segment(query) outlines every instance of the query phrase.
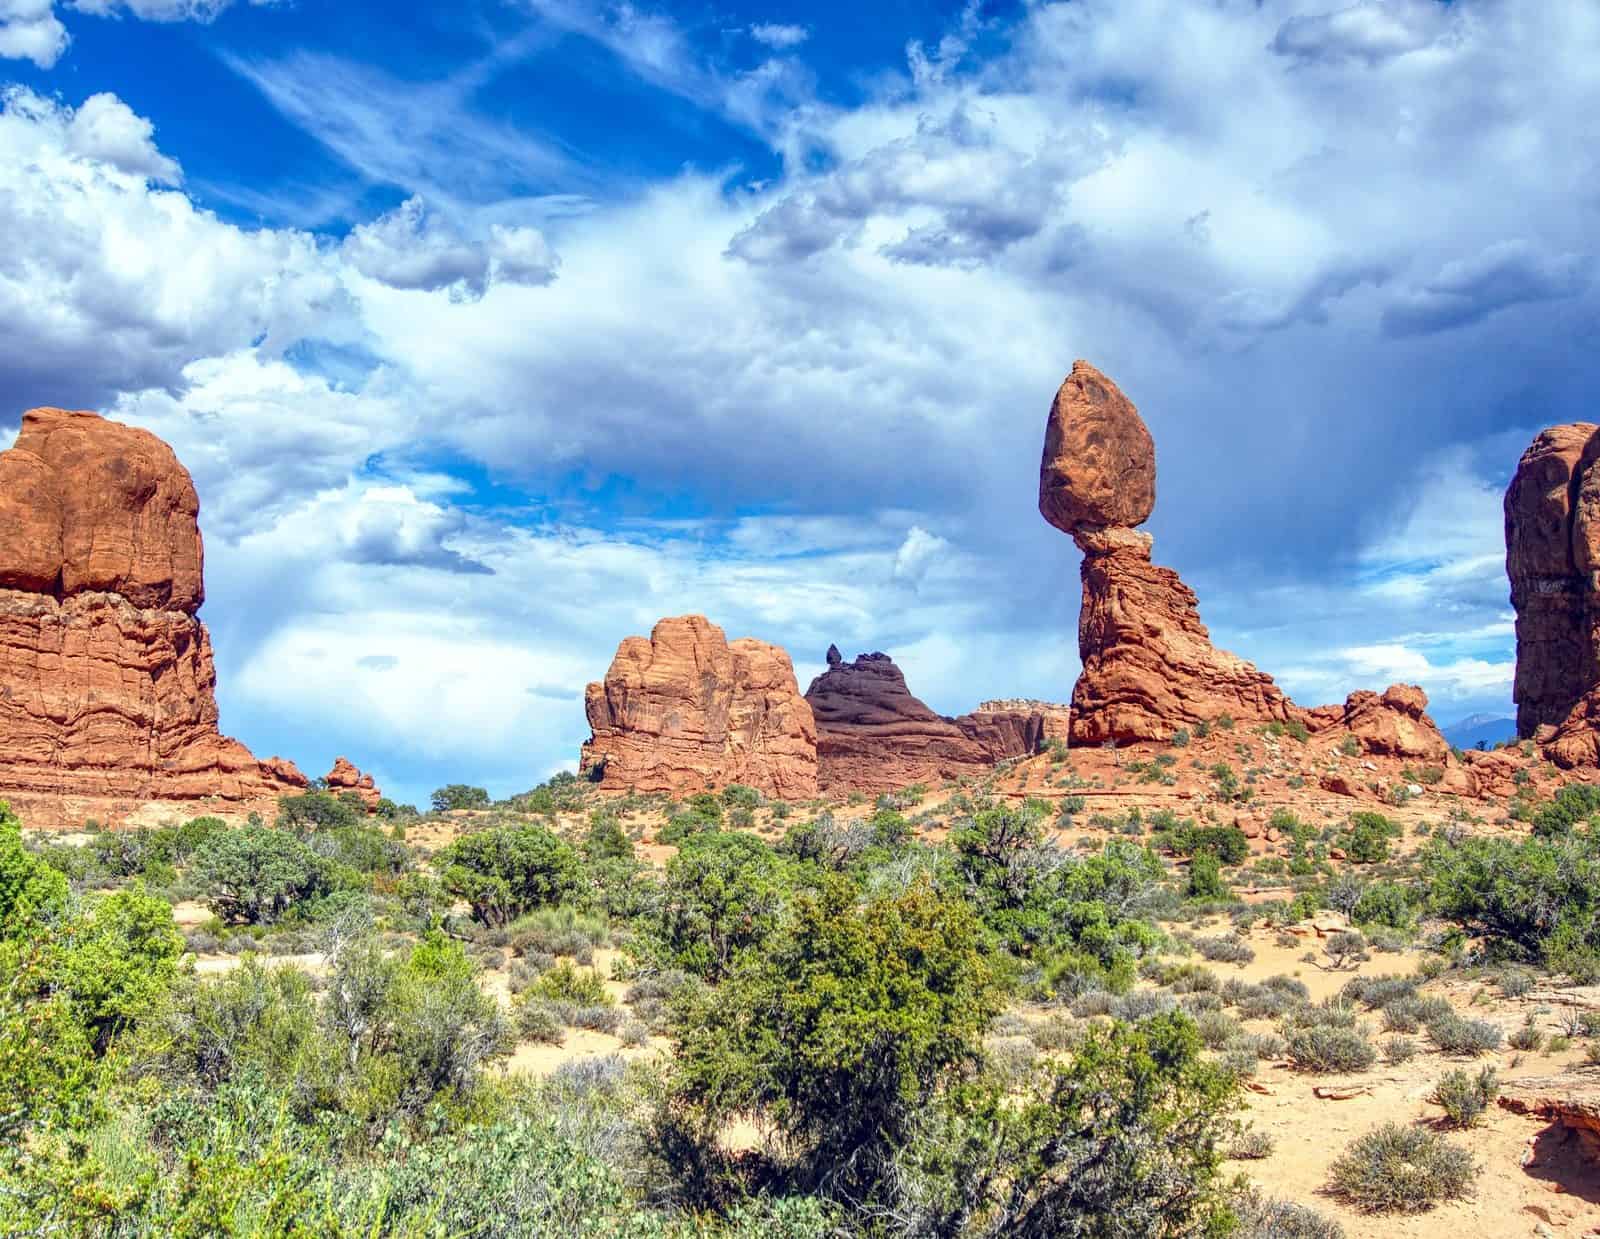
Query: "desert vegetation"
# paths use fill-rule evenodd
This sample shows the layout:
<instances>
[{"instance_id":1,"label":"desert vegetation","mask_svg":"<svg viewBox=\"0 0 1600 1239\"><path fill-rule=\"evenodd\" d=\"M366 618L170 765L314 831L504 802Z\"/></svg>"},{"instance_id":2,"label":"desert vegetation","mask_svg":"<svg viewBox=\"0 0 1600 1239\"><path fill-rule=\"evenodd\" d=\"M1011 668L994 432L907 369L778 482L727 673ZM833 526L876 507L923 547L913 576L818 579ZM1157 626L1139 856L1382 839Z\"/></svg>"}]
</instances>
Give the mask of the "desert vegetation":
<instances>
[{"instance_id":1,"label":"desert vegetation","mask_svg":"<svg viewBox=\"0 0 1600 1239\"><path fill-rule=\"evenodd\" d=\"M283 797L276 820L232 828L203 817L152 829L27 838L9 813L0 829L1 1201L25 1231L96 1234L737 1235L1339 1235L1340 1217L1411 1216L1471 1196L1478 1168L1470 1143L1493 1110L1507 1056L1589 1055L1600 1021L1529 1004L1530 993L1592 979L1600 965L1592 876L1600 845L1586 792L1535 803L1533 833L1503 838L1439 826L1420 833L1370 811L1314 826L1283 810L1274 820L1292 863L1261 857L1235 825L1160 811L1088 823L1046 799L1004 798L993 785L949 786L857 804L781 804L738 784L686 798L608 796L568 775L501 803L442 788L428 814L391 805L373 814L326 790ZM1314 1197L1284 1199L1271 1170L1291 1150L1251 1118L1262 1072L1352 1095L1395 1068L1418 1073L1435 1119L1387 1119L1330 1154Z\"/></svg>"}]
</instances>

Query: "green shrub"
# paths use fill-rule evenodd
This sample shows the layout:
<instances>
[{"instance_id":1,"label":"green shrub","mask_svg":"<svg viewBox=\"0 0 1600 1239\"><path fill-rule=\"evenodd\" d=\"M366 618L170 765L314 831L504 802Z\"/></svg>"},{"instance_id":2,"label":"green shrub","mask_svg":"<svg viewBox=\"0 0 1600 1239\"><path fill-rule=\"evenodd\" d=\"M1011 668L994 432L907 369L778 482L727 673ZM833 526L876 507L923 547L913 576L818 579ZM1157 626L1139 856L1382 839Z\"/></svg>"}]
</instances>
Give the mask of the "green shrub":
<instances>
[{"instance_id":1,"label":"green shrub","mask_svg":"<svg viewBox=\"0 0 1600 1239\"><path fill-rule=\"evenodd\" d=\"M1213 851L1203 849L1194 853L1190 863L1185 895L1194 899L1226 899L1230 894L1228 886L1222 879L1219 859Z\"/></svg>"},{"instance_id":2,"label":"green shrub","mask_svg":"<svg viewBox=\"0 0 1600 1239\"><path fill-rule=\"evenodd\" d=\"M1406 1036L1394 1036L1384 1040L1383 1047L1385 1061L1393 1065L1399 1065L1409 1061L1417 1054L1419 1047L1415 1041Z\"/></svg>"},{"instance_id":3,"label":"green shrub","mask_svg":"<svg viewBox=\"0 0 1600 1239\"><path fill-rule=\"evenodd\" d=\"M818 890L798 893L787 931L738 956L737 966L715 990L686 990L674 1015L677 1066L673 1086L675 1124L695 1148L705 1149L732 1114L761 1115L781 1129L811 1182L827 1182L830 1192L863 1201L882 1192L897 1151L908 1143L922 1110L955 1077L980 1061L982 1037L1001 1004L979 925L969 908L921 882L903 894L858 905L851 885L835 878Z\"/></svg>"},{"instance_id":4,"label":"green shrub","mask_svg":"<svg viewBox=\"0 0 1600 1239\"><path fill-rule=\"evenodd\" d=\"M1417 998L1417 981L1412 977L1392 975L1374 975L1353 978L1345 984L1341 991L1343 996L1360 1004L1368 1010L1387 1007L1399 1001Z\"/></svg>"},{"instance_id":5,"label":"green shrub","mask_svg":"<svg viewBox=\"0 0 1600 1239\"><path fill-rule=\"evenodd\" d=\"M542 826L501 826L462 836L439 854L437 862L445 890L470 902L473 918L486 925L504 926L527 911L562 902L577 892L581 869L575 849Z\"/></svg>"},{"instance_id":6,"label":"green shrub","mask_svg":"<svg viewBox=\"0 0 1600 1239\"><path fill-rule=\"evenodd\" d=\"M1428 1036L1442 1053L1476 1056L1498 1049L1503 1037L1501 1030L1495 1025L1486 1021L1467 1019L1453 1013L1438 1015L1427 1023Z\"/></svg>"},{"instance_id":7,"label":"green shrub","mask_svg":"<svg viewBox=\"0 0 1600 1239\"><path fill-rule=\"evenodd\" d=\"M467 809L485 809L490 805L490 797L484 788L461 784L450 784L435 790L430 797L431 809L435 812L442 812Z\"/></svg>"},{"instance_id":8,"label":"green shrub","mask_svg":"<svg viewBox=\"0 0 1600 1239\"><path fill-rule=\"evenodd\" d=\"M66 877L47 863L26 851L21 841L20 824L4 802L0 800L0 940L18 941L65 917L69 891Z\"/></svg>"},{"instance_id":9,"label":"green shrub","mask_svg":"<svg viewBox=\"0 0 1600 1239\"><path fill-rule=\"evenodd\" d=\"M1453 1071L1444 1076L1436 1085L1430 1100L1444 1109L1449 1125L1458 1128L1475 1127L1483 1114L1494 1101L1500 1091L1496 1072L1493 1066L1485 1066L1475 1074L1463 1069Z\"/></svg>"},{"instance_id":10,"label":"green shrub","mask_svg":"<svg viewBox=\"0 0 1600 1239\"><path fill-rule=\"evenodd\" d=\"M538 1043L560 1045L564 1039L564 1025L552 1003L542 999L526 997L514 1006L514 1015L517 1032L522 1040Z\"/></svg>"},{"instance_id":11,"label":"green shrub","mask_svg":"<svg viewBox=\"0 0 1600 1239\"><path fill-rule=\"evenodd\" d=\"M1227 1155L1232 1160L1259 1160L1270 1156L1274 1147L1274 1142L1270 1134L1257 1130L1250 1130L1240 1134L1229 1147Z\"/></svg>"},{"instance_id":12,"label":"green shrub","mask_svg":"<svg viewBox=\"0 0 1600 1239\"><path fill-rule=\"evenodd\" d=\"M1195 949L1204 958L1212 962L1226 962L1244 965L1254 961L1255 951L1240 938L1232 936L1198 937L1193 943Z\"/></svg>"},{"instance_id":13,"label":"green shrub","mask_svg":"<svg viewBox=\"0 0 1600 1239\"><path fill-rule=\"evenodd\" d=\"M758 837L742 833L707 831L691 837L667 865L657 906L643 924L636 950L660 967L675 968L715 982L733 970L739 953L763 943L777 927L793 882L784 859Z\"/></svg>"},{"instance_id":14,"label":"green shrub","mask_svg":"<svg viewBox=\"0 0 1600 1239\"><path fill-rule=\"evenodd\" d=\"M274 923L296 904L332 890L333 880L330 864L289 832L258 826L210 834L199 846L194 857L192 874L213 913L226 924Z\"/></svg>"},{"instance_id":15,"label":"green shrub","mask_svg":"<svg viewBox=\"0 0 1600 1239\"><path fill-rule=\"evenodd\" d=\"M1485 937L1498 950L1558 967L1592 958L1600 948L1600 843L1593 828L1574 828L1566 833L1518 840L1472 836L1456 839L1437 837L1429 841L1423 857L1431 904L1439 914L1458 922L1471 934Z\"/></svg>"},{"instance_id":16,"label":"green shrub","mask_svg":"<svg viewBox=\"0 0 1600 1239\"><path fill-rule=\"evenodd\" d=\"M186 946L175 925L170 904L136 890L115 892L93 902L87 914L68 927L58 980L95 1045L102 1050L114 1034L127 1028L165 994L177 977L177 963Z\"/></svg>"},{"instance_id":17,"label":"green shrub","mask_svg":"<svg viewBox=\"0 0 1600 1239\"><path fill-rule=\"evenodd\" d=\"M1400 836L1402 832L1399 826L1382 815L1367 810L1351 814L1349 827L1343 836L1343 846L1348 859L1356 863L1375 863L1387 859L1389 854L1389 840Z\"/></svg>"},{"instance_id":18,"label":"green shrub","mask_svg":"<svg viewBox=\"0 0 1600 1239\"><path fill-rule=\"evenodd\" d=\"M569 960L562 960L531 983L526 992L532 998L538 998L586 1007L611 1006L613 1002L601 978L593 970L579 969Z\"/></svg>"},{"instance_id":19,"label":"green shrub","mask_svg":"<svg viewBox=\"0 0 1600 1239\"><path fill-rule=\"evenodd\" d=\"M1298 1070L1321 1073L1348 1073L1363 1070L1373 1065L1376 1059L1376 1052L1364 1034L1357 1028L1316 1025L1294 1031L1288 1038L1287 1052L1292 1065Z\"/></svg>"},{"instance_id":20,"label":"green shrub","mask_svg":"<svg viewBox=\"0 0 1600 1239\"><path fill-rule=\"evenodd\" d=\"M1333 1192L1355 1207L1370 1213L1415 1213L1425 1211L1446 1200L1459 1199L1468 1193L1477 1169L1470 1155L1435 1133L1390 1121L1357 1139L1331 1166L1330 1185Z\"/></svg>"},{"instance_id":21,"label":"green shrub","mask_svg":"<svg viewBox=\"0 0 1600 1239\"><path fill-rule=\"evenodd\" d=\"M1600 786L1584 783L1574 783L1561 788L1552 799L1535 810L1532 816L1532 829L1535 836L1554 837L1569 834L1579 823L1588 823L1592 828L1600 817Z\"/></svg>"},{"instance_id":22,"label":"green shrub","mask_svg":"<svg viewBox=\"0 0 1600 1239\"><path fill-rule=\"evenodd\" d=\"M326 830L352 826L366 821L366 814L358 797L351 794L341 796L325 791L309 791L302 794L280 797L276 825L281 830L288 830L302 835L313 830Z\"/></svg>"},{"instance_id":23,"label":"green shrub","mask_svg":"<svg viewBox=\"0 0 1600 1239\"><path fill-rule=\"evenodd\" d=\"M1417 904L1414 888L1394 882L1377 882L1364 888L1349 913L1353 922L1362 927L1379 926L1397 930L1407 930L1415 924L1417 917Z\"/></svg>"},{"instance_id":24,"label":"green shrub","mask_svg":"<svg viewBox=\"0 0 1600 1239\"><path fill-rule=\"evenodd\" d=\"M1235 1233L1236 1239L1344 1239L1346 1233L1338 1222L1327 1218L1308 1207L1292 1202L1270 1199L1252 1193L1234 1206L1240 1228Z\"/></svg>"},{"instance_id":25,"label":"green shrub","mask_svg":"<svg viewBox=\"0 0 1600 1239\"><path fill-rule=\"evenodd\" d=\"M948 1104L927 1110L909 1150L898 1159L896 1182L906 1186L899 1208L915 1207L927 1233L1034 1236L1107 1234L1107 1219L1116 1219L1118 1233L1163 1239L1222 1232L1231 1220L1220 1166L1235 1129L1229 1117L1237 1103L1238 1081L1231 1073L1204 1060L1193 1027L1181 1014L1169 1013L1136 1028L1090 1029L1067 1062L1040 1067L1031 1086L1009 1096L999 1082L951 1093Z\"/></svg>"}]
</instances>

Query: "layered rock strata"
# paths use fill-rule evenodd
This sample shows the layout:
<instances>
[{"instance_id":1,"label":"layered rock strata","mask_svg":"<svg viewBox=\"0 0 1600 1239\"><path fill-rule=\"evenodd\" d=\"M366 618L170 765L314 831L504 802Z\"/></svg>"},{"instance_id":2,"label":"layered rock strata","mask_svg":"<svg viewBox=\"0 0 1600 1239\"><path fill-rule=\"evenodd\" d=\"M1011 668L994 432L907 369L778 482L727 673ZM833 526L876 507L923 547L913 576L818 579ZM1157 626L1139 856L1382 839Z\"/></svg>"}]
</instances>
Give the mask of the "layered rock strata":
<instances>
[{"instance_id":1,"label":"layered rock strata","mask_svg":"<svg viewBox=\"0 0 1600 1239\"><path fill-rule=\"evenodd\" d=\"M244 807L308 785L294 765L276 758L263 762L219 731L210 637L196 615L203 600L203 555L196 493L189 475L166 444L151 434L88 413L38 408L25 414L15 446L0 455L0 792L35 826L72 825L87 815L115 821L149 802L213 800Z\"/></svg>"},{"instance_id":2,"label":"layered rock strata","mask_svg":"<svg viewBox=\"0 0 1600 1239\"><path fill-rule=\"evenodd\" d=\"M592 734L582 751L582 770L608 788L677 794L740 783L782 799L809 799L818 793L817 733L811 709L800 693L789 655L779 647L748 638L728 642L723 630L699 615L661 619L648 638L629 637L621 643L603 681L588 685L585 706Z\"/></svg>"},{"instance_id":3,"label":"layered rock strata","mask_svg":"<svg viewBox=\"0 0 1600 1239\"><path fill-rule=\"evenodd\" d=\"M986 709L953 718L939 715L910 693L902 672L886 653L869 653L845 663L835 646L829 648L827 670L813 680L805 696L816 719L820 786L823 791L858 791L872 795L918 783L936 785L949 779L984 775L1000 761L1037 752L1044 742L1045 716L1033 709Z\"/></svg>"}]
</instances>

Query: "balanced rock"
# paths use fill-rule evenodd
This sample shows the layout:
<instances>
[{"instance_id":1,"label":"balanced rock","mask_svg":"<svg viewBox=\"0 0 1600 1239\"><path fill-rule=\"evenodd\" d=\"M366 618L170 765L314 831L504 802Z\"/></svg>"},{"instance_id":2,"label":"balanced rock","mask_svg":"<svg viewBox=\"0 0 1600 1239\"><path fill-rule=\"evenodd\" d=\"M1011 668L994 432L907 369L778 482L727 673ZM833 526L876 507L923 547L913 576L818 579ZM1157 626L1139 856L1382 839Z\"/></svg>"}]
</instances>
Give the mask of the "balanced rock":
<instances>
[{"instance_id":1,"label":"balanced rock","mask_svg":"<svg viewBox=\"0 0 1600 1239\"><path fill-rule=\"evenodd\" d=\"M830 649L828 670L814 679L805 696L816 719L820 788L824 791L852 791L870 794L899 789L914 783L937 784L945 780L987 773L999 761L1037 752L1043 741L1044 719L1040 713L1027 709L987 709L954 718L939 715L910 693L902 672L886 653L867 653L847 664Z\"/></svg>"},{"instance_id":2,"label":"balanced rock","mask_svg":"<svg viewBox=\"0 0 1600 1239\"><path fill-rule=\"evenodd\" d=\"M1086 361L1078 360L1059 389L1048 417L1040 473L1039 508L1046 521L1070 535L1085 527L1138 526L1149 518L1155 503L1155 459L1153 439L1134 406L1112 382Z\"/></svg>"},{"instance_id":3,"label":"balanced rock","mask_svg":"<svg viewBox=\"0 0 1600 1239\"><path fill-rule=\"evenodd\" d=\"M588 685L585 706L592 734L582 751L582 770L608 788L676 794L739 782L783 799L807 799L817 795L817 742L812 710L800 693L789 655L779 647L749 638L728 642L723 630L698 614L660 620L649 638L629 637L621 643L603 681Z\"/></svg>"},{"instance_id":4,"label":"balanced rock","mask_svg":"<svg viewBox=\"0 0 1600 1239\"><path fill-rule=\"evenodd\" d=\"M1155 496L1154 442L1134 406L1107 377L1086 362L1078 361L1058 392L1047 419L1040 473L1039 511L1050 524L1070 534L1085 557L1081 569L1083 599L1079 625L1079 650L1083 668L1072 695L1071 737L1078 744L1168 739L1175 731L1224 714L1243 720L1286 721L1301 715L1270 678L1245 661L1214 647L1200 618L1196 596L1172 570L1151 563L1152 538L1135 530L1152 513Z\"/></svg>"},{"instance_id":5,"label":"balanced rock","mask_svg":"<svg viewBox=\"0 0 1600 1239\"><path fill-rule=\"evenodd\" d=\"M1541 725L1561 726L1586 692L1600 683L1600 658L1597 654L1600 571L1600 470L1595 469L1600 443L1596 425L1579 423L1542 430L1521 458L1504 500L1507 569L1516 616L1517 666L1513 692L1520 736L1531 737Z\"/></svg>"},{"instance_id":6,"label":"balanced rock","mask_svg":"<svg viewBox=\"0 0 1600 1239\"><path fill-rule=\"evenodd\" d=\"M369 813L375 810L382 798L382 793L377 787L372 776L364 773L344 757L339 755L324 781L329 791L335 793L352 792L358 796L363 806Z\"/></svg>"},{"instance_id":7,"label":"balanced rock","mask_svg":"<svg viewBox=\"0 0 1600 1239\"><path fill-rule=\"evenodd\" d=\"M196 614L204 598L197 496L190 477L166 444L147 432L82 412L38 408L25 414L15 446L0 455L0 793L35 826L75 825L89 815L115 822L151 802L216 800L215 809L243 808L308 784L290 762L258 760L242 745L219 734L213 658L208 634Z\"/></svg>"}]
</instances>

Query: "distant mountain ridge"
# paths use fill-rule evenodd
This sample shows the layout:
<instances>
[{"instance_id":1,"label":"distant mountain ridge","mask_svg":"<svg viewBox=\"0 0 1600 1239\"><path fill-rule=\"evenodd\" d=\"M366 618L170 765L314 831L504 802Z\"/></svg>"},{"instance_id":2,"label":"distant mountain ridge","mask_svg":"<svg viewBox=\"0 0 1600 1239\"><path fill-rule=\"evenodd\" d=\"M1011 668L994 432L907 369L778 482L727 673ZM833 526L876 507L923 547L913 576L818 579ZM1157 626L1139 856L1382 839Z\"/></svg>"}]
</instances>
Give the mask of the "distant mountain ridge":
<instances>
[{"instance_id":1,"label":"distant mountain ridge","mask_svg":"<svg viewBox=\"0 0 1600 1239\"><path fill-rule=\"evenodd\" d=\"M1478 713L1442 728L1441 733L1452 746L1463 750L1476 748L1481 741L1487 748L1517 738L1517 727L1515 718L1498 716L1486 713Z\"/></svg>"}]
</instances>

